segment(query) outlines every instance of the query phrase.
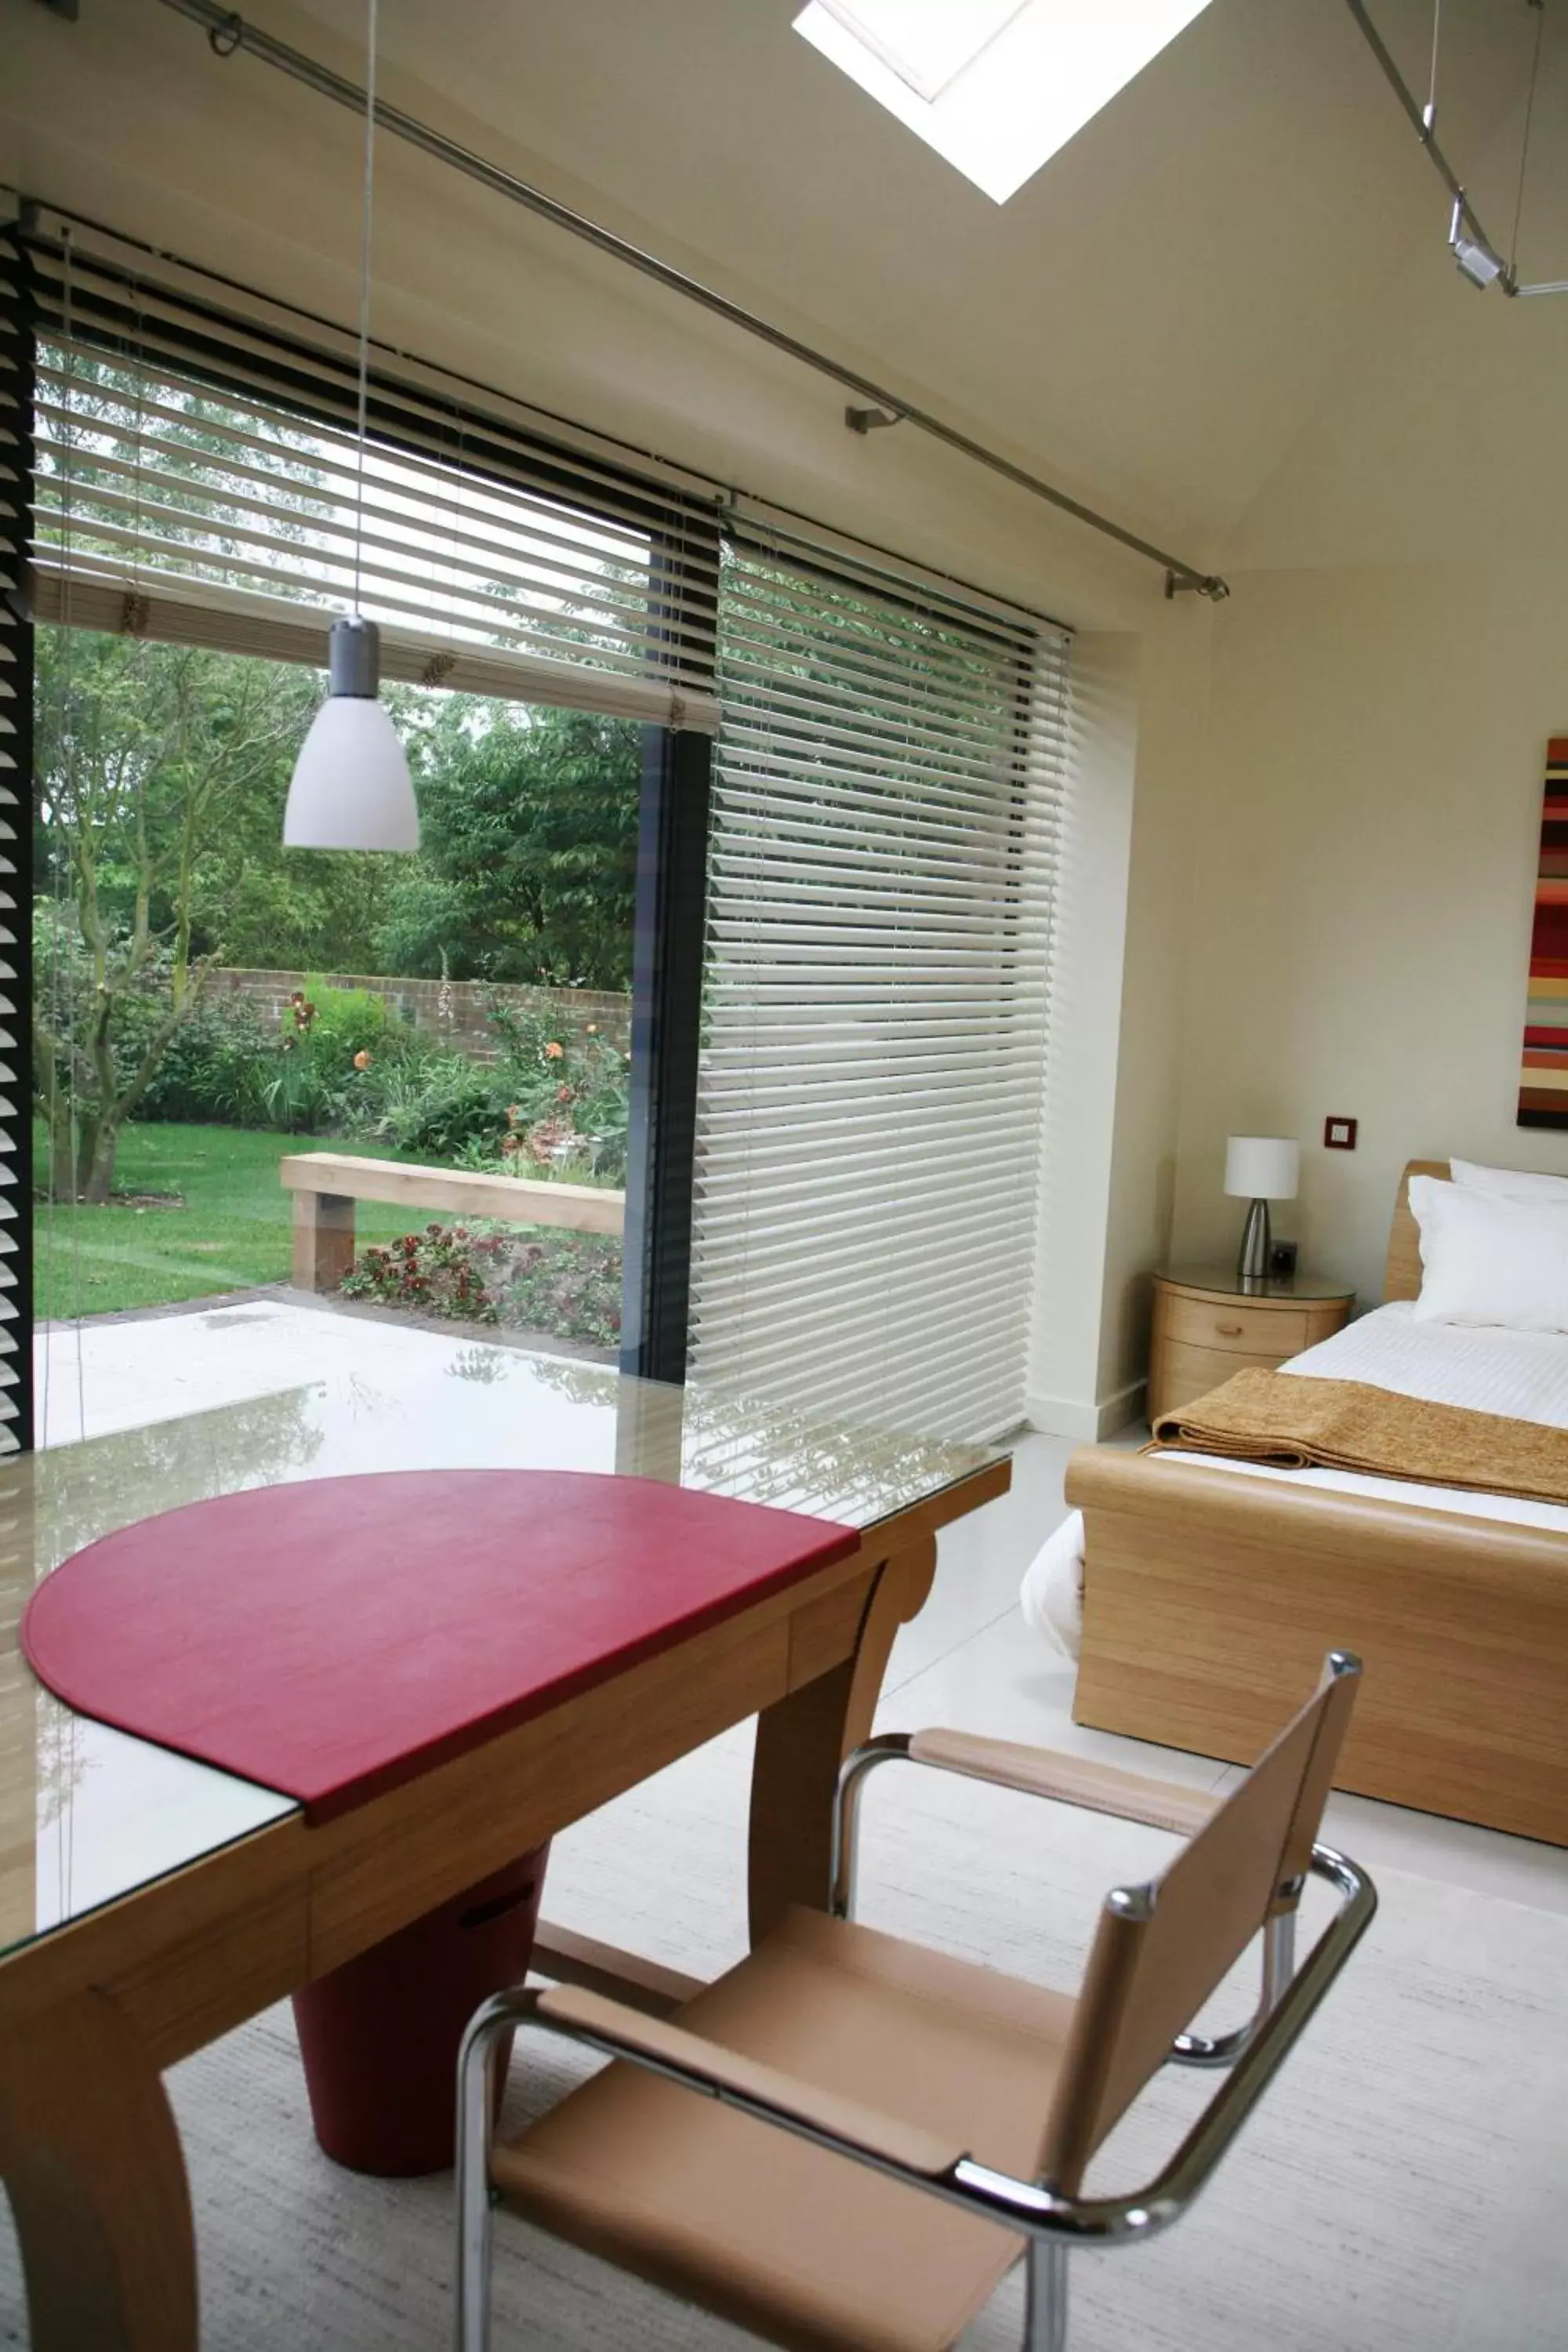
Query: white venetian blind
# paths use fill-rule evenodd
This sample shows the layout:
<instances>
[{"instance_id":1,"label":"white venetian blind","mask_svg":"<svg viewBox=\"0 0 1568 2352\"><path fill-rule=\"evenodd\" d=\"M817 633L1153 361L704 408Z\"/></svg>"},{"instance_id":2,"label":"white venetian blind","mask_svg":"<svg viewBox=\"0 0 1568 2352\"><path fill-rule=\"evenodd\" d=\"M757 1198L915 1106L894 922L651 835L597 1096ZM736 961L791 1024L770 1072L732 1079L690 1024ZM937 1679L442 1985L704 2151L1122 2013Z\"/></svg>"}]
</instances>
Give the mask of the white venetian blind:
<instances>
[{"instance_id":1,"label":"white venetian blind","mask_svg":"<svg viewBox=\"0 0 1568 2352\"><path fill-rule=\"evenodd\" d=\"M715 780L693 1248L692 1370L706 1394L725 1393L930 1437L989 1437L1016 1424L1023 1410L1068 677L1064 636L959 597L742 540L727 549L720 583L721 724Z\"/></svg>"},{"instance_id":2,"label":"white venetian blind","mask_svg":"<svg viewBox=\"0 0 1568 2352\"><path fill-rule=\"evenodd\" d=\"M353 604L383 626L384 675L710 730L715 521L711 499L616 467L584 448L550 443L441 386L437 373L408 361L373 368L363 487L356 436L354 368L345 340L173 265L115 257L75 238L29 247L38 324L33 559L37 616L321 664L331 619Z\"/></svg>"}]
</instances>

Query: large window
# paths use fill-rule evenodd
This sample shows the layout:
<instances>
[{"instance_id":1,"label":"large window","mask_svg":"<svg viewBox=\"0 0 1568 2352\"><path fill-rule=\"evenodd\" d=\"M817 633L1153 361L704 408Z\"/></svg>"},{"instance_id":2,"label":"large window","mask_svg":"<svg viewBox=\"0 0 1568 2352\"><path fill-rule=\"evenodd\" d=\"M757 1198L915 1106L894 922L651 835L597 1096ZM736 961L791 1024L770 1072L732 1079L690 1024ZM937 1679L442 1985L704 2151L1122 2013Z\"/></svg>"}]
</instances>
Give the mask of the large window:
<instances>
[{"instance_id":1,"label":"large window","mask_svg":"<svg viewBox=\"0 0 1568 2352\"><path fill-rule=\"evenodd\" d=\"M700 501L535 439L415 382L377 378L362 480L342 355L98 250L45 240L32 250L34 743L32 1067L39 1440L49 1444L257 1392L347 1356L369 1370L410 1332L521 1342L640 1363L650 1287L641 1257L682 1255L648 1205L668 1128L633 1111L660 1040L659 874L639 874L638 837L660 812L674 729L710 727L714 520ZM321 694L326 627L349 603L383 625L386 698L409 752L423 816L417 856L313 856L282 848L281 813L294 756ZM319 1178L325 1240L311 1255L290 1238L309 1158L363 1164ZM689 1172L662 1170L661 1208L689 1215Z\"/></svg>"},{"instance_id":2,"label":"large window","mask_svg":"<svg viewBox=\"0 0 1568 2352\"><path fill-rule=\"evenodd\" d=\"M352 338L257 295L43 215L0 268L0 403L19 385L0 458L33 525L0 547L0 800L31 769L34 808L18 807L0 1108L0 1352L11 1342L13 1430L29 1425L21 1323L30 1286L41 1322L50 1439L276 1388L312 1353L368 1364L395 1324L521 1338L679 1381L692 1352L711 1417L742 1400L807 1423L870 1422L931 1437L998 1433L1021 1412L1068 664L1061 633L1010 608L811 530L764 534L713 487L398 356L374 362L362 471ZM384 689L410 752L424 814L423 849L406 861L283 852L279 817L294 752L320 696L330 621L352 604L383 625ZM317 1152L377 1162L347 1229L330 1178L311 1260L289 1253L295 1160ZM583 1189L584 1228L563 1225L521 1186ZM33 1154L40 1195L37 1265L27 1263Z\"/></svg>"},{"instance_id":3,"label":"large window","mask_svg":"<svg viewBox=\"0 0 1568 2352\"><path fill-rule=\"evenodd\" d=\"M724 557L720 628L722 719L715 784L693 1243L694 1364L706 1387L942 1436L989 1436L1021 1420L1036 1215L1057 826L1063 770L1067 666L1064 642L979 604L742 539Z\"/></svg>"},{"instance_id":4,"label":"large window","mask_svg":"<svg viewBox=\"0 0 1568 2352\"><path fill-rule=\"evenodd\" d=\"M354 1253L330 1296L392 1310L422 1329L447 1324L618 1358L623 1316L620 1235L545 1225L526 1213L542 1184L623 1194L626 1183L635 857L645 730L625 719L397 687L387 689L417 782L424 843L417 857L308 855L282 848L279 821L293 756L322 687L316 673L242 655L50 625L37 631L34 977L36 1309L46 1336L39 1424L49 1443L187 1397L189 1360L212 1329L164 1311L220 1302L231 1317L216 1394L330 1341L300 1303L257 1309L293 1277L288 1160L321 1151L445 1171L460 1181L425 1211L367 1195L355 1211ZM476 1205L469 1176L498 1180Z\"/></svg>"}]
</instances>

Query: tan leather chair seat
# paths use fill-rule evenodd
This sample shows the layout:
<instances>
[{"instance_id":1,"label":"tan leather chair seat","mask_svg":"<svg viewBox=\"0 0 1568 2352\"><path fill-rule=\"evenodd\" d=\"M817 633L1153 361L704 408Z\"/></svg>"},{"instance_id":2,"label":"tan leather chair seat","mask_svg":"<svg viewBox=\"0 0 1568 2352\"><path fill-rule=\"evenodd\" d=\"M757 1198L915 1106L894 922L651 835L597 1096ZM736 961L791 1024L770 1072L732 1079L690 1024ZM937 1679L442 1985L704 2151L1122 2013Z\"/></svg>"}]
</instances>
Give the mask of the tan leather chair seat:
<instances>
[{"instance_id":1,"label":"tan leather chair seat","mask_svg":"<svg viewBox=\"0 0 1568 2352\"><path fill-rule=\"evenodd\" d=\"M785 2346L843 2352L942 2352L983 2304L1022 2249L1020 2238L639 2069L612 2063L516 2140L493 2148L490 2176L509 2204L563 2237ZM1070 1999L818 1914L795 1909L753 1954L672 2020L736 2051L952 2140L980 2160L1027 2178L1037 2174L1042 2134L1075 2005Z\"/></svg>"}]
</instances>

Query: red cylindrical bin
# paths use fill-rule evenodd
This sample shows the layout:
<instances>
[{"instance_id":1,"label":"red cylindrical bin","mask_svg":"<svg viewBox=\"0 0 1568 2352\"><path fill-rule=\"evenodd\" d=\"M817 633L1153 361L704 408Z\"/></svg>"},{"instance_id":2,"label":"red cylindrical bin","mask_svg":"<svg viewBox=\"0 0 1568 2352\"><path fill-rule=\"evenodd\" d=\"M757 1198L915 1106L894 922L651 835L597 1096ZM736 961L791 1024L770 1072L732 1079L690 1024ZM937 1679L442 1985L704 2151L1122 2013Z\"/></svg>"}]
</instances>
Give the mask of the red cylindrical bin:
<instances>
[{"instance_id":1,"label":"red cylindrical bin","mask_svg":"<svg viewBox=\"0 0 1568 2352\"><path fill-rule=\"evenodd\" d=\"M522 1982L529 1967L549 1848L546 1843L294 1995L294 2008L316 2136L326 2154L349 2168L385 2177L417 2175L447 2168L454 2160L457 2056L471 2014L494 1992ZM511 2039L499 2045L496 2071L498 2106Z\"/></svg>"}]
</instances>

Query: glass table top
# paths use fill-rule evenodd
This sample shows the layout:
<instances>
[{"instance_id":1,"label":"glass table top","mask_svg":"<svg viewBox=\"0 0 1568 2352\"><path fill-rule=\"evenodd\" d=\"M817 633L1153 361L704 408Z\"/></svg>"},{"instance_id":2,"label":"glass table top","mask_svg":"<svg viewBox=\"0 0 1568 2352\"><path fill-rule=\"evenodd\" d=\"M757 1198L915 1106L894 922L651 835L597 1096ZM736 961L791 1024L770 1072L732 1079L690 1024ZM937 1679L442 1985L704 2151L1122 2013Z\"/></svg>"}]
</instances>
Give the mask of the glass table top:
<instances>
[{"instance_id":1,"label":"glass table top","mask_svg":"<svg viewBox=\"0 0 1568 2352\"><path fill-rule=\"evenodd\" d=\"M1354 1286L1331 1278L1303 1273L1289 1276L1241 1277L1233 1264L1226 1265L1171 1266L1159 1268L1160 1280L1239 1298L1257 1297L1303 1300L1335 1300L1354 1298Z\"/></svg>"},{"instance_id":2,"label":"glass table top","mask_svg":"<svg viewBox=\"0 0 1568 2352\"><path fill-rule=\"evenodd\" d=\"M361 1323L352 1362L342 1319L311 1312L288 1334L298 1364L300 1335L321 1334L321 1377L73 1441L0 1464L0 1617L6 1663L0 1683L0 1952L12 1948L296 1811L294 1801L105 1727L64 1707L37 1684L16 1649L16 1622L34 1582L89 1541L151 1515L242 1488L396 1468L545 1467L645 1475L865 1527L940 1492L996 1459L994 1448L912 1439L869 1428L816 1425L806 1414L626 1378L609 1367L466 1338L398 1332L381 1342ZM231 1317L180 1317L194 1392L245 1384L234 1346L205 1373L202 1354ZM128 1337L122 1414L135 1411L135 1349Z\"/></svg>"}]
</instances>

